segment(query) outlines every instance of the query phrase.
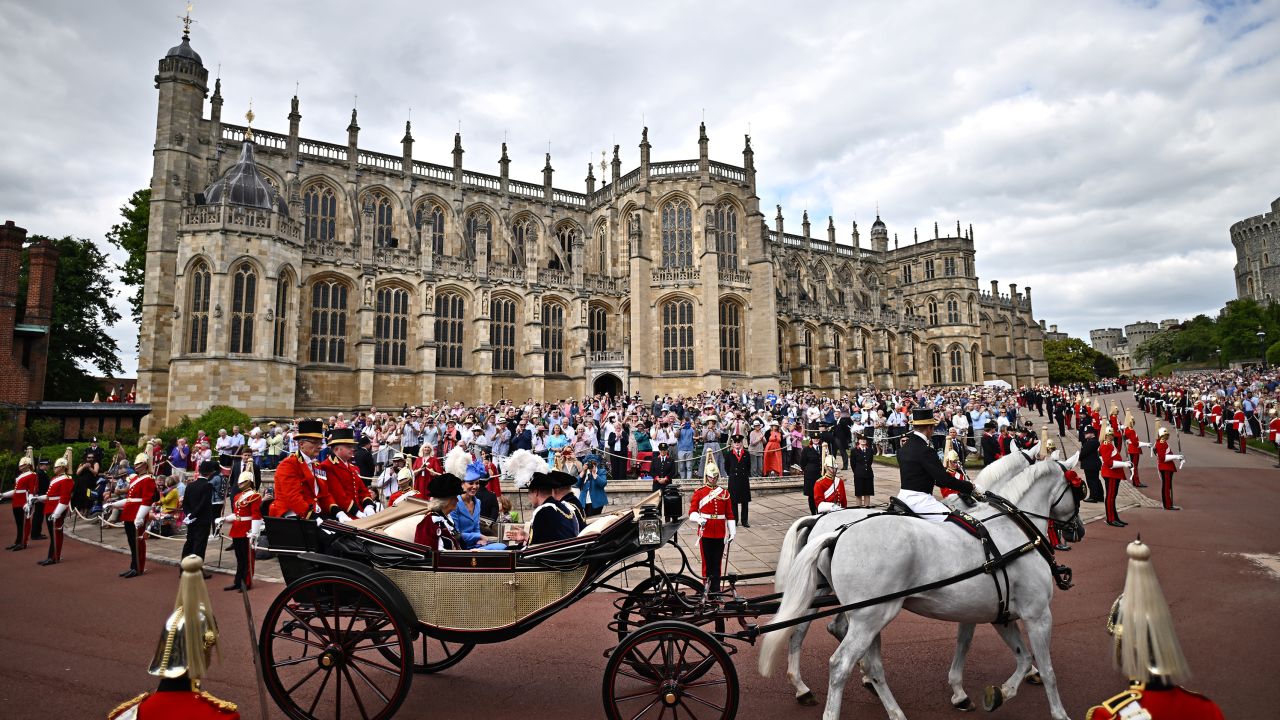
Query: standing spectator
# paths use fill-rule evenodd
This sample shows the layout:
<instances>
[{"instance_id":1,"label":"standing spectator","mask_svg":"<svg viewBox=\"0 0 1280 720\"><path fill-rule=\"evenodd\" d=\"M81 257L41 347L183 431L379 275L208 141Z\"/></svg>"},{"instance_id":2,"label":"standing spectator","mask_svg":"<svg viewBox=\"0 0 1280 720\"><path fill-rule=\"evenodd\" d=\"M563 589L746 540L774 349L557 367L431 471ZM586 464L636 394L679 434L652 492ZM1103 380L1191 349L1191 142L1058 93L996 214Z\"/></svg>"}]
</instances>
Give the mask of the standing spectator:
<instances>
[{"instance_id":1,"label":"standing spectator","mask_svg":"<svg viewBox=\"0 0 1280 720\"><path fill-rule=\"evenodd\" d=\"M104 466L105 455L104 451L99 445L98 438L94 437L91 440L90 447L86 451L85 462L98 466L99 468Z\"/></svg>"},{"instance_id":2,"label":"standing spectator","mask_svg":"<svg viewBox=\"0 0 1280 720\"><path fill-rule=\"evenodd\" d=\"M871 508L871 498L874 493L874 480L873 463L876 451L871 447L867 435L859 434L856 438L856 442L850 457L854 478L854 494L858 503L856 507Z\"/></svg>"},{"instance_id":3,"label":"standing spectator","mask_svg":"<svg viewBox=\"0 0 1280 720\"><path fill-rule=\"evenodd\" d=\"M728 481L728 488L735 515L744 528L749 528L749 506L751 499L750 481L751 477L751 457L747 449L743 444L744 438L741 434L736 434L731 437L732 445L724 455L725 475Z\"/></svg>"},{"instance_id":4,"label":"standing spectator","mask_svg":"<svg viewBox=\"0 0 1280 720\"><path fill-rule=\"evenodd\" d=\"M575 485L579 493L587 517L600 515L603 509L608 503L608 497L605 488L608 481L606 471L595 455L588 455L580 476Z\"/></svg>"},{"instance_id":5,"label":"standing spectator","mask_svg":"<svg viewBox=\"0 0 1280 720\"><path fill-rule=\"evenodd\" d=\"M690 418L686 416L682 421L678 433L678 437L676 445L676 453L679 470L679 476L683 479L691 479L693 475L693 456L695 448L695 432Z\"/></svg>"},{"instance_id":6,"label":"standing spectator","mask_svg":"<svg viewBox=\"0 0 1280 720\"><path fill-rule=\"evenodd\" d=\"M278 465L283 456L285 440L283 432L273 421L269 427L269 435L267 439L267 464L268 468L274 470Z\"/></svg>"},{"instance_id":7,"label":"standing spectator","mask_svg":"<svg viewBox=\"0 0 1280 720\"><path fill-rule=\"evenodd\" d=\"M747 436L747 450L750 457L750 476L755 477L763 476L763 458L766 433L760 420L756 419L751 421L751 428Z\"/></svg>"},{"instance_id":8,"label":"standing spectator","mask_svg":"<svg viewBox=\"0 0 1280 720\"><path fill-rule=\"evenodd\" d=\"M810 514L817 514L817 505L814 495L814 487L818 479L822 474L822 454L819 439L815 436L806 447L802 450L799 463L802 469L804 478L803 483L803 490L808 502Z\"/></svg>"},{"instance_id":9,"label":"standing spectator","mask_svg":"<svg viewBox=\"0 0 1280 720\"><path fill-rule=\"evenodd\" d=\"M836 455L841 459L843 471L849 468L849 451L852 440L852 431L853 421L848 410L842 410L834 425L833 434Z\"/></svg>"},{"instance_id":10,"label":"standing spectator","mask_svg":"<svg viewBox=\"0 0 1280 720\"><path fill-rule=\"evenodd\" d=\"M776 477L781 477L783 473L783 464L782 449L784 441L777 420L772 420L766 436L762 466L762 476L766 477L771 474Z\"/></svg>"},{"instance_id":11,"label":"standing spectator","mask_svg":"<svg viewBox=\"0 0 1280 720\"><path fill-rule=\"evenodd\" d=\"M369 486L376 475L376 465L373 454L370 448L372 442L368 436L362 433L357 436L357 447L353 455L352 462L357 468L361 479L365 486Z\"/></svg>"},{"instance_id":12,"label":"standing spectator","mask_svg":"<svg viewBox=\"0 0 1280 720\"><path fill-rule=\"evenodd\" d=\"M175 444L169 455L169 460L171 469L171 473L179 479L184 479L191 465L191 449L187 442L186 438L181 437L176 440Z\"/></svg>"},{"instance_id":13,"label":"standing spectator","mask_svg":"<svg viewBox=\"0 0 1280 720\"><path fill-rule=\"evenodd\" d=\"M209 535L215 518L213 477L221 474L221 465L212 461L207 461L199 466L197 478L187 486L182 498L184 517L183 523L186 527L186 537L181 554L182 558L194 554L204 559ZM206 579L212 576L206 572Z\"/></svg>"},{"instance_id":14,"label":"standing spectator","mask_svg":"<svg viewBox=\"0 0 1280 720\"><path fill-rule=\"evenodd\" d=\"M251 461L255 470L259 470L265 466L267 453L267 441L258 428L254 428L251 432L247 447L251 452Z\"/></svg>"}]
</instances>

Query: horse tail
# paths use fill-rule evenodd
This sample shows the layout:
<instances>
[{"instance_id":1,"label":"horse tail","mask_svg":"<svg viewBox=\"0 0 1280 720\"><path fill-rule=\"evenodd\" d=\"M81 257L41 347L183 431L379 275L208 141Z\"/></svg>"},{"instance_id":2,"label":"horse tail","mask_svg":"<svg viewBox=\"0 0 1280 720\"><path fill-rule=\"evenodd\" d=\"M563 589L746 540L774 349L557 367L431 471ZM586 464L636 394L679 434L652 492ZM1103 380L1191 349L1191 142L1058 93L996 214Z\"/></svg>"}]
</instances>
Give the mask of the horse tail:
<instances>
[{"instance_id":1,"label":"horse tail","mask_svg":"<svg viewBox=\"0 0 1280 720\"><path fill-rule=\"evenodd\" d=\"M795 558L788 574L781 604L772 622L788 621L799 617L809 609L818 584L818 561L823 553L835 543L841 533L834 531L816 536L810 540ZM783 653L795 626L765 633L760 652L758 668L761 675L768 677L777 661Z\"/></svg>"},{"instance_id":2,"label":"horse tail","mask_svg":"<svg viewBox=\"0 0 1280 720\"><path fill-rule=\"evenodd\" d=\"M809 534L816 523L817 516L801 517L790 526L783 540L775 573L775 591L782 592L785 588L785 583L794 557L805 545Z\"/></svg>"}]
</instances>

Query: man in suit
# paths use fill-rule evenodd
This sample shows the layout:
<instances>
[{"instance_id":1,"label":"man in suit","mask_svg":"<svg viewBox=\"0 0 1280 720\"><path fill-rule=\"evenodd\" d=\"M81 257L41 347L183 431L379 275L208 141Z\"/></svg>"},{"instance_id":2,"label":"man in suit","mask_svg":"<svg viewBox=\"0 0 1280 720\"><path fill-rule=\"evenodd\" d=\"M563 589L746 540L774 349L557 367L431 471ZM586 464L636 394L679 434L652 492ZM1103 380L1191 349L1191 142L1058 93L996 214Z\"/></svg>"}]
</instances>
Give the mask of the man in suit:
<instances>
[{"instance_id":1,"label":"man in suit","mask_svg":"<svg viewBox=\"0 0 1280 720\"><path fill-rule=\"evenodd\" d=\"M849 470L849 451L852 440L852 430L853 422L848 411L844 409L836 421L833 435L835 442L835 454L842 460L842 470Z\"/></svg>"},{"instance_id":2,"label":"man in suit","mask_svg":"<svg viewBox=\"0 0 1280 720\"><path fill-rule=\"evenodd\" d=\"M751 498L750 480L751 474L751 458L743 443L744 437L739 434L734 434L731 447L724 455L725 475L728 480L728 489L735 511L734 513L744 528L749 528L749 505Z\"/></svg>"},{"instance_id":3,"label":"man in suit","mask_svg":"<svg viewBox=\"0 0 1280 720\"><path fill-rule=\"evenodd\" d=\"M186 487L183 497L182 506L185 517L183 522L186 527L186 537L181 556L197 555L203 560L207 547L208 540L215 517L215 510L213 504L213 488L210 480L213 475L222 472L219 462L208 460L201 463L198 469L198 477ZM206 579L212 576L206 573Z\"/></svg>"},{"instance_id":4,"label":"man in suit","mask_svg":"<svg viewBox=\"0 0 1280 720\"><path fill-rule=\"evenodd\" d=\"M659 453L651 462L650 470L653 479L652 481L651 490L661 490L670 484L677 476L677 469L675 460L671 456L669 443L659 443L658 447Z\"/></svg>"},{"instance_id":5,"label":"man in suit","mask_svg":"<svg viewBox=\"0 0 1280 720\"><path fill-rule=\"evenodd\" d=\"M947 473L931 443L930 436L936 422L932 408L913 408L911 423L912 431L905 436L897 456L900 471L901 487L898 498L914 511L926 519L935 522L943 522L951 511L933 495L934 486L952 489L963 495L973 494L975 487L971 482L953 477Z\"/></svg>"},{"instance_id":6,"label":"man in suit","mask_svg":"<svg viewBox=\"0 0 1280 720\"><path fill-rule=\"evenodd\" d=\"M353 455L352 462L358 468L360 477L367 487L371 483L376 474L376 464L370 448L371 442L367 435L360 433L358 437L358 445Z\"/></svg>"},{"instance_id":7,"label":"man in suit","mask_svg":"<svg viewBox=\"0 0 1280 720\"><path fill-rule=\"evenodd\" d=\"M985 427L982 434L980 444L984 467L991 464L997 460L999 456L999 446L997 437L995 434L995 423L989 421Z\"/></svg>"}]
</instances>

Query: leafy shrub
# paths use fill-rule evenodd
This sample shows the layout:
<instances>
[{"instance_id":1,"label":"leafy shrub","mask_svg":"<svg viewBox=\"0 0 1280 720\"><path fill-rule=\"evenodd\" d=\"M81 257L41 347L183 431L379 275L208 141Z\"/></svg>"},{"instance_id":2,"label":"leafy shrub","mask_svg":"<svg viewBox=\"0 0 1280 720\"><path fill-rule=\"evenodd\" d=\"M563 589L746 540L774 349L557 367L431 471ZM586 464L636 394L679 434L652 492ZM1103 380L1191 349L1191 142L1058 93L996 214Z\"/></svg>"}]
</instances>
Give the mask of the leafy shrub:
<instances>
[{"instance_id":1,"label":"leafy shrub","mask_svg":"<svg viewBox=\"0 0 1280 720\"><path fill-rule=\"evenodd\" d=\"M198 431L203 430L209 437L216 437L219 429L226 429L229 433L234 425L238 425L244 430L252 426L252 422L250 416L229 406L216 405L194 420L186 416L176 425L160 431L158 435L164 442L166 447L171 446L178 437L185 437L192 441L196 436Z\"/></svg>"},{"instance_id":2,"label":"leafy shrub","mask_svg":"<svg viewBox=\"0 0 1280 720\"><path fill-rule=\"evenodd\" d=\"M31 421L26 428L24 436L24 445L36 447L51 445L60 441L63 436L63 425L55 420L43 418L39 418Z\"/></svg>"}]
</instances>

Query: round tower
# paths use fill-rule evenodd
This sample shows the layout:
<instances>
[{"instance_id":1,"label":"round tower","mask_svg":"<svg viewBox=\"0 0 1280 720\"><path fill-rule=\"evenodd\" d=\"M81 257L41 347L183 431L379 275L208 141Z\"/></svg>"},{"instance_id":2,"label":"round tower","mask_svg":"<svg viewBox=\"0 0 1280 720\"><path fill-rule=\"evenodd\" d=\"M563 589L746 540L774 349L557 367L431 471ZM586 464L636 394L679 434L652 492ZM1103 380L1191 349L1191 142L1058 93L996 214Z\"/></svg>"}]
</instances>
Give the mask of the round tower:
<instances>
[{"instance_id":1,"label":"round tower","mask_svg":"<svg viewBox=\"0 0 1280 720\"><path fill-rule=\"evenodd\" d=\"M873 251L884 252L888 249L889 236L886 225L877 213L876 218L872 226L871 233L871 245Z\"/></svg>"}]
</instances>

